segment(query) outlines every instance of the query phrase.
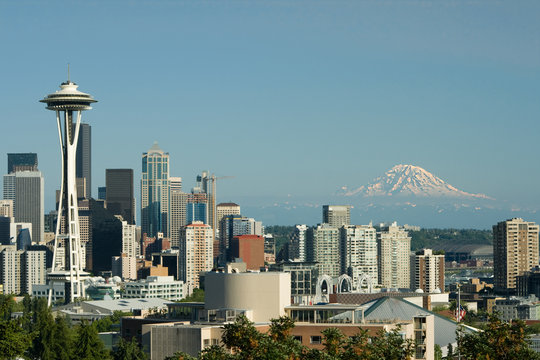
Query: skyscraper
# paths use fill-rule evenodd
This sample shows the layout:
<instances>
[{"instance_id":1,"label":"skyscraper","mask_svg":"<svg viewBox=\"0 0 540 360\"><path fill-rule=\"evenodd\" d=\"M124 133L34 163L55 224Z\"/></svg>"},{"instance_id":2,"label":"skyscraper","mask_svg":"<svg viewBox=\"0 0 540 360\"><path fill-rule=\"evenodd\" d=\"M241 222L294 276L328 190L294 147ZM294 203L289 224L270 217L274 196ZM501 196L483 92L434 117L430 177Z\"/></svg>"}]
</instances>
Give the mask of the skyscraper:
<instances>
[{"instance_id":1,"label":"skyscraper","mask_svg":"<svg viewBox=\"0 0 540 360\"><path fill-rule=\"evenodd\" d=\"M323 205L323 223L327 223L331 226L338 227L338 228L344 225L350 225L350 213L351 205Z\"/></svg>"},{"instance_id":2,"label":"skyscraper","mask_svg":"<svg viewBox=\"0 0 540 360\"><path fill-rule=\"evenodd\" d=\"M128 224L135 224L134 203L133 173L133 169L106 169L106 195L107 207L109 211L116 215L121 215Z\"/></svg>"},{"instance_id":3,"label":"skyscraper","mask_svg":"<svg viewBox=\"0 0 540 360\"><path fill-rule=\"evenodd\" d=\"M301 225L296 225L292 235L289 247L289 251L288 255L289 259L303 262L306 261L306 234L308 226L304 224L299 224Z\"/></svg>"},{"instance_id":4,"label":"skyscraper","mask_svg":"<svg viewBox=\"0 0 540 360\"><path fill-rule=\"evenodd\" d=\"M307 249L306 253L307 261L318 262L319 275L327 275L331 277L337 277L341 275L340 241L339 229L326 223L324 223L314 227L307 229L306 240Z\"/></svg>"},{"instance_id":5,"label":"skyscraper","mask_svg":"<svg viewBox=\"0 0 540 360\"><path fill-rule=\"evenodd\" d=\"M379 284L386 288L401 288L410 289L410 245L411 239L407 232L395 222L388 226L383 226L377 235L379 274Z\"/></svg>"},{"instance_id":6,"label":"skyscraper","mask_svg":"<svg viewBox=\"0 0 540 360\"><path fill-rule=\"evenodd\" d=\"M86 179L78 182L85 185L81 188L84 188L85 194L78 194L78 198L83 198L89 199L91 195L92 184L91 179L91 125L84 123L80 124L76 155L76 179Z\"/></svg>"},{"instance_id":7,"label":"skyscraper","mask_svg":"<svg viewBox=\"0 0 540 360\"><path fill-rule=\"evenodd\" d=\"M181 187L182 179L181 177L170 177L170 212L169 216L170 222L170 235L171 247L177 249L179 246L180 228L187 224L186 217L188 194L183 192Z\"/></svg>"},{"instance_id":8,"label":"skyscraper","mask_svg":"<svg viewBox=\"0 0 540 360\"><path fill-rule=\"evenodd\" d=\"M32 238L33 242L40 242L44 237L44 180L40 171L16 171L4 176L4 199L13 201L13 209L14 217L16 222L25 222L32 223Z\"/></svg>"},{"instance_id":9,"label":"skyscraper","mask_svg":"<svg viewBox=\"0 0 540 360\"><path fill-rule=\"evenodd\" d=\"M155 237L159 231L165 236L169 236L170 231L169 226L169 201L170 197L169 180L169 154L162 151L156 141L148 152L143 153L142 158L141 202L141 206L142 232L147 234L150 237Z\"/></svg>"},{"instance_id":10,"label":"skyscraper","mask_svg":"<svg viewBox=\"0 0 540 360\"><path fill-rule=\"evenodd\" d=\"M524 272L529 271L539 263L539 226L533 222L527 222L520 218L513 218L499 223L493 226L494 277L494 284L496 292L504 292L516 289L516 277L524 274Z\"/></svg>"},{"instance_id":11,"label":"skyscraper","mask_svg":"<svg viewBox=\"0 0 540 360\"><path fill-rule=\"evenodd\" d=\"M38 161L36 153L8 153L8 174L12 173L16 171L37 171Z\"/></svg>"},{"instance_id":12,"label":"skyscraper","mask_svg":"<svg viewBox=\"0 0 540 360\"><path fill-rule=\"evenodd\" d=\"M340 229L341 245L341 273L350 275L353 280L353 284L357 284L363 275L369 276L375 285L378 281L377 246L377 240L376 229L371 225L348 225L344 226Z\"/></svg>"},{"instance_id":13,"label":"skyscraper","mask_svg":"<svg viewBox=\"0 0 540 360\"><path fill-rule=\"evenodd\" d=\"M193 192L188 195L186 217L186 221L188 225L193 222L200 221L205 224L209 224L208 209L208 194L199 192Z\"/></svg>"}]
</instances>

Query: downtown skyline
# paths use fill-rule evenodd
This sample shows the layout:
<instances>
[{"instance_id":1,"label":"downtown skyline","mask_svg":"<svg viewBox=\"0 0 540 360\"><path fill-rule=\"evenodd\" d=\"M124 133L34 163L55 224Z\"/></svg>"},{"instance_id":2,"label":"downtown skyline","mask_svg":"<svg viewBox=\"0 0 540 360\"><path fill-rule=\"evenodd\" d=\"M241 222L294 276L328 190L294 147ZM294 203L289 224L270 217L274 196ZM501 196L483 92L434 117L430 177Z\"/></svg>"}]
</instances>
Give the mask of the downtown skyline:
<instances>
[{"instance_id":1,"label":"downtown skyline","mask_svg":"<svg viewBox=\"0 0 540 360\"><path fill-rule=\"evenodd\" d=\"M7 153L38 152L39 166L45 177L45 213L54 208L54 192L61 183L55 125L37 101L67 77L67 63L71 63L71 79L101 101L83 120L92 126L92 195L97 198L97 186L105 186L105 168L134 168L136 207L140 218L141 155L156 141L171 157L170 177L182 177L185 191L195 185L195 176L205 169L219 176L236 176L218 184L218 202L232 201L249 205L286 201L288 196L321 201L342 186L362 186L399 163L420 165L463 191L485 194L524 207L540 207L540 168L535 166L540 150L537 145L539 107L536 97L540 88L540 59L538 9L537 3L486 2L441 4L432 2L392 3L392 7L372 2L256 2L198 3L161 1L156 4L133 2L128 5L93 2L75 5L52 1L46 5L36 2L0 3L0 27L7 56L0 59L4 73L0 93L4 101L2 113L4 136L0 145L0 168L7 169ZM80 47L74 47L66 54L39 34L61 35L71 42L83 40Z\"/></svg>"}]
</instances>

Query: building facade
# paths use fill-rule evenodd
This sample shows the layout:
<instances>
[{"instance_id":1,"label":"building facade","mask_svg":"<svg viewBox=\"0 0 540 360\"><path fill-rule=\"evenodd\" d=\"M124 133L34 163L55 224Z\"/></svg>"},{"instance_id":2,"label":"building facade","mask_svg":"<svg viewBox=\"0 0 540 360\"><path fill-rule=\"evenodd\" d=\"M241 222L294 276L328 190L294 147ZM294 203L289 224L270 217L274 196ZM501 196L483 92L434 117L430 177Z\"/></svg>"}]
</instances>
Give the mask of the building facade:
<instances>
[{"instance_id":1,"label":"building facade","mask_svg":"<svg viewBox=\"0 0 540 360\"><path fill-rule=\"evenodd\" d=\"M116 215L121 215L128 224L135 224L135 214L134 207L135 203L134 194L133 169L106 169L106 193L107 209Z\"/></svg>"},{"instance_id":2,"label":"building facade","mask_svg":"<svg viewBox=\"0 0 540 360\"><path fill-rule=\"evenodd\" d=\"M410 282L410 245L411 239L405 230L394 222L390 226L382 227L381 230L377 235L378 248L379 278L379 284L386 288L402 288L409 289L411 285Z\"/></svg>"},{"instance_id":3,"label":"building facade","mask_svg":"<svg viewBox=\"0 0 540 360\"><path fill-rule=\"evenodd\" d=\"M182 192L181 187L181 178L175 178L171 177L170 180L171 185L170 190L170 234L171 248L179 249L180 229L187 224L186 210L187 210L188 197L187 193Z\"/></svg>"},{"instance_id":4,"label":"building facade","mask_svg":"<svg viewBox=\"0 0 540 360\"><path fill-rule=\"evenodd\" d=\"M344 225L350 225L350 213L351 205L323 205L323 223L327 223L331 226L338 227L338 228Z\"/></svg>"},{"instance_id":5,"label":"building facade","mask_svg":"<svg viewBox=\"0 0 540 360\"><path fill-rule=\"evenodd\" d=\"M142 232L147 234L150 237L155 237L159 231L166 237L168 237L169 231L169 202L170 196L169 185L169 154L162 151L156 142L148 152L143 153L142 158L141 200L141 212Z\"/></svg>"},{"instance_id":6,"label":"building facade","mask_svg":"<svg viewBox=\"0 0 540 360\"><path fill-rule=\"evenodd\" d=\"M240 235L233 237L231 244L231 258L235 259L238 258L242 259L246 264L247 270L260 270L261 267L264 267L264 238L259 235Z\"/></svg>"},{"instance_id":7,"label":"building facade","mask_svg":"<svg viewBox=\"0 0 540 360\"><path fill-rule=\"evenodd\" d=\"M184 281L190 290L199 287L199 276L201 272L206 272L211 270L213 266L213 231L211 227L201 222L194 222L181 228L180 233L179 262L179 280Z\"/></svg>"},{"instance_id":8,"label":"building facade","mask_svg":"<svg viewBox=\"0 0 540 360\"><path fill-rule=\"evenodd\" d=\"M308 228L308 226L304 224L295 225L295 227L292 236L291 236L288 254L289 259L297 261L302 262L306 261L306 235Z\"/></svg>"},{"instance_id":9,"label":"building facade","mask_svg":"<svg viewBox=\"0 0 540 360\"><path fill-rule=\"evenodd\" d=\"M371 225L345 225L340 229L341 245L341 273L349 275L352 279L354 284L358 284L363 277L368 276L375 284L378 280L377 247L377 238L376 229Z\"/></svg>"},{"instance_id":10,"label":"building facade","mask_svg":"<svg viewBox=\"0 0 540 360\"><path fill-rule=\"evenodd\" d=\"M80 198L90 199L92 186L91 175L91 125L84 123L80 123L78 140L76 154L76 177L79 184L84 184L81 189L84 189L84 194L78 194L79 199Z\"/></svg>"},{"instance_id":11,"label":"building facade","mask_svg":"<svg viewBox=\"0 0 540 360\"><path fill-rule=\"evenodd\" d=\"M340 233L338 228L325 223L308 229L307 234L307 261L318 263L319 271L319 275L327 275L331 277L337 277L341 275L341 263L340 240Z\"/></svg>"},{"instance_id":12,"label":"building facade","mask_svg":"<svg viewBox=\"0 0 540 360\"><path fill-rule=\"evenodd\" d=\"M533 222L527 222L520 218L513 218L499 223L493 226L493 245L494 267L494 279L495 291L500 292L504 292L516 289L516 277L522 275L539 264L539 226Z\"/></svg>"},{"instance_id":13,"label":"building facade","mask_svg":"<svg viewBox=\"0 0 540 360\"><path fill-rule=\"evenodd\" d=\"M431 249L424 249L411 256L411 289L420 289L427 293L431 293L438 289L444 292L444 286L445 256L442 254L434 254Z\"/></svg>"},{"instance_id":14,"label":"building facade","mask_svg":"<svg viewBox=\"0 0 540 360\"><path fill-rule=\"evenodd\" d=\"M174 280L173 276L149 276L144 280L133 282L129 282L125 283L125 289L124 298L157 298L175 301L178 301L182 299L186 296L186 291L184 282Z\"/></svg>"}]
</instances>

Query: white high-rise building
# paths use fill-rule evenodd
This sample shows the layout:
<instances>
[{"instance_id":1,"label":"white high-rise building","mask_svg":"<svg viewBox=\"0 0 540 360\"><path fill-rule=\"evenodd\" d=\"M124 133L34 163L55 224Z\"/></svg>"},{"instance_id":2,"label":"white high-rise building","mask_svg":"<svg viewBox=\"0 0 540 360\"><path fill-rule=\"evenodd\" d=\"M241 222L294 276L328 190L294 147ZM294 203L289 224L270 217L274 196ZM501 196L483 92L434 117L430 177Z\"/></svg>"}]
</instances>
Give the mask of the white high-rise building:
<instances>
[{"instance_id":1,"label":"white high-rise building","mask_svg":"<svg viewBox=\"0 0 540 360\"><path fill-rule=\"evenodd\" d=\"M129 224L127 221L122 221L122 253L126 254L129 257L136 258L140 253L140 243L137 238L137 226Z\"/></svg>"},{"instance_id":2,"label":"white high-rise building","mask_svg":"<svg viewBox=\"0 0 540 360\"><path fill-rule=\"evenodd\" d=\"M16 246L12 245L0 246L0 280L3 287L4 294L21 294L21 280L22 270L21 257L24 251L20 250L16 250Z\"/></svg>"},{"instance_id":3,"label":"white high-rise building","mask_svg":"<svg viewBox=\"0 0 540 360\"><path fill-rule=\"evenodd\" d=\"M186 218L186 212L188 200L188 194L183 192L181 187L182 179L181 177L171 177L170 180L170 235L171 247L177 249L179 246L180 229L187 223Z\"/></svg>"},{"instance_id":4,"label":"white high-rise building","mask_svg":"<svg viewBox=\"0 0 540 360\"><path fill-rule=\"evenodd\" d=\"M22 259L23 276L21 287L23 292L27 294L32 294L32 289L33 285L42 285L46 284L46 252L43 250L25 250Z\"/></svg>"},{"instance_id":5,"label":"white high-rise building","mask_svg":"<svg viewBox=\"0 0 540 360\"><path fill-rule=\"evenodd\" d=\"M331 226L338 227L338 228L344 225L350 225L350 213L351 205L323 205L323 223L327 223Z\"/></svg>"},{"instance_id":6,"label":"white high-rise building","mask_svg":"<svg viewBox=\"0 0 540 360\"><path fill-rule=\"evenodd\" d=\"M318 227L309 228L307 232L307 261L317 262L319 269L319 275L327 275L331 277L337 277L341 275L340 240L339 228L331 226L328 224L324 223L317 226Z\"/></svg>"},{"instance_id":7,"label":"white high-rise building","mask_svg":"<svg viewBox=\"0 0 540 360\"><path fill-rule=\"evenodd\" d=\"M121 256L116 256L112 257L112 275L121 277L124 280L137 280L136 257L127 256L124 252Z\"/></svg>"},{"instance_id":8,"label":"white high-rise building","mask_svg":"<svg viewBox=\"0 0 540 360\"><path fill-rule=\"evenodd\" d=\"M344 226L340 229L341 243L341 258L342 274L348 274L353 280L353 284L358 284L363 275L369 276L374 284L378 282L377 245L377 238L376 229L370 224L368 225L348 225Z\"/></svg>"},{"instance_id":9,"label":"white high-rise building","mask_svg":"<svg viewBox=\"0 0 540 360\"><path fill-rule=\"evenodd\" d=\"M28 222L32 223L32 240L37 243L41 242L44 237L44 180L40 171L17 171L4 176L4 199L13 201L13 209L14 217L16 222Z\"/></svg>"},{"instance_id":10,"label":"white high-rise building","mask_svg":"<svg viewBox=\"0 0 540 360\"><path fill-rule=\"evenodd\" d=\"M380 232L377 234L378 240L379 284L386 288L410 288L410 245L411 239L405 230L394 222L390 226L382 227Z\"/></svg>"},{"instance_id":11,"label":"white high-rise building","mask_svg":"<svg viewBox=\"0 0 540 360\"><path fill-rule=\"evenodd\" d=\"M306 261L306 234L308 226L304 224L299 224L301 225L296 225L291 238L289 249L289 259L302 262Z\"/></svg>"},{"instance_id":12,"label":"white high-rise building","mask_svg":"<svg viewBox=\"0 0 540 360\"><path fill-rule=\"evenodd\" d=\"M199 288L199 276L201 272L207 272L213 269L213 230L210 226L200 222L194 222L181 228L180 235L179 262L179 280L185 281L190 293L193 288Z\"/></svg>"}]
</instances>

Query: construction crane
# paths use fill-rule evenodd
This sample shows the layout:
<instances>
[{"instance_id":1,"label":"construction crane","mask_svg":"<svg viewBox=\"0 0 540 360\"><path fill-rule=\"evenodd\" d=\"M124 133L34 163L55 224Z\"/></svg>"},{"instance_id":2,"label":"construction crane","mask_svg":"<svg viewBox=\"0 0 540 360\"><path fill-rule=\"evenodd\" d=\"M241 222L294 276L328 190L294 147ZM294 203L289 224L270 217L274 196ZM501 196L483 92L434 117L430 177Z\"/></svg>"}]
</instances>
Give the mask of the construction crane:
<instances>
[{"instance_id":1,"label":"construction crane","mask_svg":"<svg viewBox=\"0 0 540 360\"><path fill-rule=\"evenodd\" d=\"M225 176L217 177L213 173L209 178L209 179L212 183L211 187L212 191L212 221L213 233L214 241L216 241L216 237L217 219L216 205L217 205L216 201L217 199L216 188L216 184L217 180L227 179L231 179L236 177L234 176Z\"/></svg>"}]
</instances>

